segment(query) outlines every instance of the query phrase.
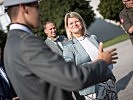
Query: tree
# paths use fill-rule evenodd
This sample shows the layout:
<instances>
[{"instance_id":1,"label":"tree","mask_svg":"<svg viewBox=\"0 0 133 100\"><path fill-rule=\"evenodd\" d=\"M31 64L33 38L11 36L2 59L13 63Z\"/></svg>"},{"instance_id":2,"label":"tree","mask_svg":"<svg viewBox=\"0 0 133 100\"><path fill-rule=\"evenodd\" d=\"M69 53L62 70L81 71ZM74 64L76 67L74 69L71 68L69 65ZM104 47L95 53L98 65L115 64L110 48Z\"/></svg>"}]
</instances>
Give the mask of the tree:
<instances>
[{"instance_id":1,"label":"tree","mask_svg":"<svg viewBox=\"0 0 133 100\"><path fill-rule=\"evenodd\" d=\"M116 22L119 21L119 13L122 9L123 7L122 0L100 0L100 4L98 5L98 9L101 15L106 19L108 19L116 21Z\"/></svg>"},{"instance_id":2,"label":"tree","mask_svg":"<svg viewBox=\"0 0 133 100\"><path fill-rule=\"evenodd\" d=\"M84 0L42 0L40 4L41 17L42 23L43 23L48 20L51 20L56 23L57 28L59 31L59 33L65 33L64 26L64 17L67 12L71 11L75 11L79 13L84 19L88 27L94 20L94 12L92 11L92 7L89 6L89 2L88 2Z\"/></svg>"}]
</instances>

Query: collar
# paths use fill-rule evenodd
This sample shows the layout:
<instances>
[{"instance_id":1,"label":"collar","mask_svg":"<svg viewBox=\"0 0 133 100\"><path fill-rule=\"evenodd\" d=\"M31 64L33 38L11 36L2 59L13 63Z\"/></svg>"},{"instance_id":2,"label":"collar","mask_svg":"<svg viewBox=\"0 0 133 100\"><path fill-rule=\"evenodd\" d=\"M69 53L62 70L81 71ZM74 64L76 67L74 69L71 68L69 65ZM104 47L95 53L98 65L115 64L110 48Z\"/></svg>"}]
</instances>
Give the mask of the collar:
<instances>
[{"instance_id":1,"label":"collar","mask_svg":"<svg viewBox=\"0 0 133 100\"><path fill-rule=\"evenodd\" d=\"M47 37L48 39L54 42L57 42L59 38L59 36L56 36L54 39Z\"/></svg>"},{"instance_id":2,"label":"collar","mask_svg":"<svg viewBox=\"0 0 133 100\"><path fill-rule=\"evenodd\" d=\"M81 41L85 39L85 38L91 36L89 34L85 34L85 35L75 39L79 40L77 41Z\"/></svg>"},{"instance_id":3,"label":"collar","mask_svg":"<svg viewBox=\"0 0 133 100\"><path fill-rule=\"evenodd\" d=\"M78 38L75 38L79 41L81 41L85 39L85 36L82 36Z\"/></svg>"},{"instance_id":4,"label":"collar","mask_svg":"<svg viewBox=\"0 0 133 100\"><path fill-rule=\"evenodd\" d=\"M29 29L26 25L20 24L11 24L9 30L18 29L25 31L30 34L33 34L30 28Z\"/></svg>"}]
</instances>

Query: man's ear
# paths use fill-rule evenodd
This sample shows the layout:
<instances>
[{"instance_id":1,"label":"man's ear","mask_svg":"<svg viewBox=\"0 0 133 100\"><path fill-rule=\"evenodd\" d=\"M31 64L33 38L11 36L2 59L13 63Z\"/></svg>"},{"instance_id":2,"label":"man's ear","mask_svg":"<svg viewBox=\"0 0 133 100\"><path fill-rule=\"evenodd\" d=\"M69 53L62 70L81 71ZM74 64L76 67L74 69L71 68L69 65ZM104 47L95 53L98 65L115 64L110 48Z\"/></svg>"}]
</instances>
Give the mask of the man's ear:
<instances>
[{"instance_id":1,"label":"man's ear","mask_svg":"<svg viewBox=\"0 0 133 100\"><path fill-rule=\"evenodd\" d=\"M47 31L48 30L44 29L44 32L47 36Z\"/></svg>"},{"instance_id":2,"label":"man's ear","mask_svg":"<svg viewBox=\"0 0 133 100\"><path fill-rule=\"evenodd\" d=\"M122 1L122 3L125 5L126 2L123 0Z\"/></svg>"},{"instance_id":3,"label":"man's ear","mask_svg":"<svg viewBox=\"0 0 133 100\"><path fill-rule=\"evenodd\" d=\"M127 3L123 2L124 5Z\"/></svg>"},{"instance_id":4,"label":"man's ear","mask_svg":"<svg viewBox=\"0 0 133 100\"><path fill-rule=\"evenodd\" d=\"M25 5L25 11L28 15L29 11L28 7L26 7Z\"/></svg>"},{"instance_id":5,"label":"man's ear","mask_svg":"<svg viewBox=\"0 0 133 100\"><path fill-rule=\"evenodd\" d=\"M28 7L22 4L20 4L21 7L26 14L28 14L29 9L28 8Z\"/></svg>"}]
</instances>

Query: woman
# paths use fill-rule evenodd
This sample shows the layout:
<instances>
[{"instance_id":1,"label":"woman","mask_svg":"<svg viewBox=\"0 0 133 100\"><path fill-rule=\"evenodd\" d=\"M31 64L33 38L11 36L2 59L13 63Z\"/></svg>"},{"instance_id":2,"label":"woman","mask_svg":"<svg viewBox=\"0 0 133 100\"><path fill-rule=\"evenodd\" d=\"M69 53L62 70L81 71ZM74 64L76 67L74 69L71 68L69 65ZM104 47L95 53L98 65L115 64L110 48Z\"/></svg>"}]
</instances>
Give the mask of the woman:
<instances>
[{"instance_id":1,"label":"woman","mask_svg":"<svg viewBox=\"0 0 133 100\"><path fill-rule=\"evenodd\" d=\"M75 62L76 65L84 64L86 63L90 63L96 59L98 51L98 43L99 43L95 35L89 35L89 33L87 31L85 23L83 19L78 13L74 12L70 12L65 15L65 27L66 31L69 41L64 45L63 54L64 59L68 62L71 61ZM97 84L79 91L79 93L80 95L85 97L86 100L118 100L117 95L115 87L115 77L111 77L113 78L111 79L106 82ZM111 67L112 67L112 65L108 66Z\"/></svg>"}]
</instances>

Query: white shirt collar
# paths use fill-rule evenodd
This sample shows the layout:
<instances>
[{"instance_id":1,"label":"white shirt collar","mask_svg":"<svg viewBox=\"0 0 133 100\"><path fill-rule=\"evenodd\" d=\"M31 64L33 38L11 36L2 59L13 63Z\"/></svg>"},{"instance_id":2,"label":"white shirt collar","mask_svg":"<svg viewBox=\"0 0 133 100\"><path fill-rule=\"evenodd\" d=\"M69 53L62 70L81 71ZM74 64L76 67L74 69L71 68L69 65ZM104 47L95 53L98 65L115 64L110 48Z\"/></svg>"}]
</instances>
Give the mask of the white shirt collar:
<instances>
[{"instance_id":1,"label":"white shirt collar","mask_svg":"<svg viewBox=\"0 0 133 100\"><path fill-rule=\"evenodd\" d=\"M11 24L9 30L18 29L25 31L30 34L33 34L31 30L27 27L23 25L19 24Z\"/></svg>"},{"instance_id":2,"label":"white shirt collar","mask_svg":"<svg viewBox=\"0 0 133 100\"><path fill-rule=\"evenodd\" d=\"M85 38L86 37L82 36L75 39L79 40L77 41L81 41L85 39Z\"/></svg>"},{"instance_id":3,"label":"white shirt collar","mask_svg":"<svg viewBox=\"0 0 133 100\"><path fill-rule=\"evenodd\" d=\"M3 79L9 84L9 82L7 76L2 67L0 67L0 74Z\"/></svg>"}]
</instances>

